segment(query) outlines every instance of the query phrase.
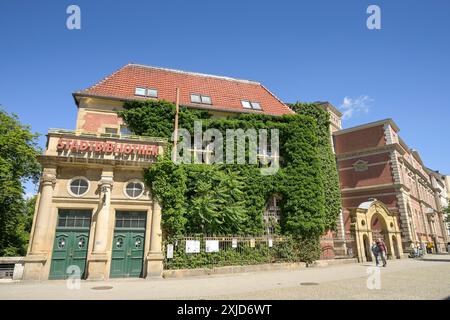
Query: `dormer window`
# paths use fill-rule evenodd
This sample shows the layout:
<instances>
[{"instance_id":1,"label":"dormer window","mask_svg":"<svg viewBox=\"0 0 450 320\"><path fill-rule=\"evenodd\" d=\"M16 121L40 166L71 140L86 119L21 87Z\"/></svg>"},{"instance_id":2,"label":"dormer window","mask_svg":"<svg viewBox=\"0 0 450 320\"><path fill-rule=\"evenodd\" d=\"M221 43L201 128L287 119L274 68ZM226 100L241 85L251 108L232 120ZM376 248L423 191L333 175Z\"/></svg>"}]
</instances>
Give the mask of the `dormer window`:
<instances>
[{"instance_id":1,"label":"dormer window","mask_svg":"<svg viewBox=\"0 0 450 320\"><path fill-rule=\"evenodd\" d=\"M198 94L191 94L191 102L194 103L208 104L212 104L211 97L209 96Z\"/></svg>"},{"instance_id":2,"label":"dormer window","mask_svg":"<svg viewBox=\"0 0 450 320\"><path fill-rule=\"evenodd\" d=\"M261 110L261 106L259 102L252 102L247 100L243 100L241 101L243 108L248 109L250 109Z\"/></svg>"},{"instance_id":3,"label":"dormer window","mask_svg":"<svg viewBox=\"0 0 450 320\"><path fill-rule=\"evenodd\" d=\"M136 87L135 91L135 95L137 96L148 97L157 98L158 96L158 92L157 90L152 88Z\"/></svg>"}]
</instances>

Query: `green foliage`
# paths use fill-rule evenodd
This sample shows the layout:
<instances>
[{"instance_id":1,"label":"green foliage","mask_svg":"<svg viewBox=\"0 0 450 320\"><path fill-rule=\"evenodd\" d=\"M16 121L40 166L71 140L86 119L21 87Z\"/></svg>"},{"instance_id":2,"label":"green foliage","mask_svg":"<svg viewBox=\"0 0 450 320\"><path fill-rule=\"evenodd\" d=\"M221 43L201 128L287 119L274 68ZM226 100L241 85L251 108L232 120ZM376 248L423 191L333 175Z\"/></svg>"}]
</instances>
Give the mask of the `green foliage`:
<instances>
[{"instance_id":1,"label":"green foliage","mask_svg":"<svg viewBox=\"0 0 450 320\"><path fill-rule=\"evenodd\" d=\"M256 202L260 204L257 208L263 208L265 201L263 196L250 193L256 192L262 188L256 185L254 189L246 182L248 176L258 174L257 169L251 170L233 170L233 166L217 166L173 164L170 160L163 160L156 163L148 169L145 175L145 180L150 186L153 194L163 206L162 223L164 231L167 235L191 234L195 233L222 234L255 234L263 232L262 215L262 210L256 210L250 205Z\"/></svg>"},{"instance_id":2,"label":"green foliage","mask_svg":"<svg viewBox=\"0 0 450 320\"><path fill-rule=\"evenodd\" d=\"M152 191L152 196L161 203L163 208L162 219L162 227L165 233L172 235L176 234L180 234L185 231L186 217L186 205L185 200L187 176L182 166L178 166L169 160L163 159L150 167L145 173L145 179Z\"/></svg>"},{"instance_id":3,"label":"green foliage","mask_svg":"<svg viewBox=\"0 0 450 320\"><path fill-rule=\"evenodd\" d=\"M39 179L40 168L36 158L40 152L37 146L37 135L31 133L29 127L21 124L15 114L11 115L0 109L0 256L6 256L23 255L26 251L29 230L31 226L30 222L35 200L25 201L23 197L24 190L22 184L25 181L30 179L35 182Z\"/></svg>"},{"instance_id":4,"label":"green foliage","mask_svg":"<svg viewBox=\"0 0 450 320\"><path fill-rule=\"evenodd\" d=\"M204 129L213 128L220 130L224 136L227 129L278 129L280 133L280 152L283 159L283 165L274 176L262 176L257 165L198 165L192 164L174 165L167 157L149 168L145 176L146 181L155 197L159 200L162 206L162 223L166 237L188 233L231 234L262 234L264 229L262 215L270 195L276 193L282 196L281 207L282 211L281 232L305 239L316 239L333 225L339 210L335 210L336 199L340 199L333 153L330 146L327 112L306 106L299 114L279 117L257 114L241 114L229 119L208 118L205 112L181 107L179 126L192 132L194 120L202 119ZM170 138L173 130L174 108L172 103L155 101L129 103L120 114L131 130L138 134ZM331 163L332 159L334 164L334 173ZM328 200L329 195L335 200Z\"/></svg>"},{"instance_id":5,"label":"green foliage","mask_svg":"<svg viewBox=\"0 0 450 320\"><path fill-rule=\"evenodd\" d=\"M297 113L310 116L317 122L317 130L319 158L322 174L325 196L325 213L327 229L333 229L336 227L336 223L341 207L341 197L336 160L332 148L330 136L330 116L323 108L316 104L312 103L302 103L298 102L289 106Z\"/></svg>"},{"instance_id":6,"label":"green foliage","mask_svg":"<svg viewBox=\"0 0 450 320\"><path fill-rule=\"evenodd\" d=\"M118 114L127 124L130 130L137 135L142 135L146 136L170 138L174 129L175 105L169 102L161 100L148 100L144 101L129 101L124 104L124 109L118 112ZM205 111L189 109L185 107L180 107L179 118L179 126L190 131L193 129L194 120L201 119L206 119L209 114Z\"/></svg>"},{"instance_id":7,"label":"green foliage","mask_svg":"<svg viewBox=\"0 0 450 320\"><path fill-rule=\"evenodd\" d=\"M186 167L188 178L187 206L188 210L187 218L190 222L189 226L186 231L189 233L194 233L200 231L205 234L235 234L241 232L241 225L245 222L246 218L243 187L244 183L242 177L228 168L223 169L217 166L192 165Z\"/></svg>"},{"instance_id":8,"label":"green foliage","mask_svg":"<svg viewBox=\"0 0 450 320\"><path fill-rule=\"evenodd\" d=\"M296 239L295 244L297 248L296 252L298 252L298 259L303 262L310 264L319 259L321 254L320 239L319 237L301 237Z\"/></svg>"},{"instance_id":9,"label":"green foliage","mask_svg":"<svg viewBox=\"0 0 450 320\"><path fill-rule=\"evenodd\" d=\"M444 210L445 213L449 215L450 213L450 206L447 206ZM450 222L448 220L449 216L447 216L447 222Z\"/></svg>"}]
</instances>

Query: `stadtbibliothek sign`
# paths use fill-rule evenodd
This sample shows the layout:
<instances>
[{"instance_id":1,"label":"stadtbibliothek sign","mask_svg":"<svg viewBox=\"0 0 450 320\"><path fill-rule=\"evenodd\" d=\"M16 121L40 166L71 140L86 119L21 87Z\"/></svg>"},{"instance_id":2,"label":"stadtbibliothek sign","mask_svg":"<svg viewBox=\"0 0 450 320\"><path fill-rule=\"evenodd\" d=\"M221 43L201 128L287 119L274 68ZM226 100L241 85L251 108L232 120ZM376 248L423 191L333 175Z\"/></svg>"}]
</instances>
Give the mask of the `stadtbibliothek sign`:
<instances>
[{"instance_id":1,"label":"stadtbibliothek sign","mask_svg":"<svg viewBox=\"0 0 450 320\"><path fill-rule=\"evenodd\" d=\"M108 154L129 155L133 154L147 156L158 156L158 146L156 145L133 144L127 143L110 142L98 141L92 141L60 138L58 142L56 147L57 151L61 151L90 152L102 154Z\"/></svg>"}]
</instances>

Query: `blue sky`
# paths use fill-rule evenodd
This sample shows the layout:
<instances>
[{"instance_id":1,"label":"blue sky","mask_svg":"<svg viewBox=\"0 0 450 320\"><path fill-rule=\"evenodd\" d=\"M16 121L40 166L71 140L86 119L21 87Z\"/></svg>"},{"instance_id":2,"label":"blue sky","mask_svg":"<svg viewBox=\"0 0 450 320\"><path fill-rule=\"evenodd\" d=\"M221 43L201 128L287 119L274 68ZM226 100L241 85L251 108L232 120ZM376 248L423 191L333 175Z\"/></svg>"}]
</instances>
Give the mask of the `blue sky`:
<instances>
[{"instance_id":1,"label":"blue sky","mask_svg":"<svg viewBox=\"0 0 450 320\"><path fill-rule=\"evenodd\" d=\"M285 102L327 100L348 113L343 126L348 127L390 117L400 126L403 139L413 148L417 149L428 166L450 174L449 122L450 114L450 2L437 0L422 1L336 0L294 1L230 0L224 1L197 0L156 1L103 1L97 0L43 1L0 0L0 103L7 110L18 114L23 122L31 125L33 131L43 134L51 127L75 128L76 109L71 93L89 86L123 65L130 62L229 76L260 81ZM66 25L66 7L76 3L81 9L81 30L67 30ZM382 30L369 30L366 26L367 8L372 3L381 7ZM43 147L46 141L43 136L40 141Z\"/></svg>"}]
</instances>

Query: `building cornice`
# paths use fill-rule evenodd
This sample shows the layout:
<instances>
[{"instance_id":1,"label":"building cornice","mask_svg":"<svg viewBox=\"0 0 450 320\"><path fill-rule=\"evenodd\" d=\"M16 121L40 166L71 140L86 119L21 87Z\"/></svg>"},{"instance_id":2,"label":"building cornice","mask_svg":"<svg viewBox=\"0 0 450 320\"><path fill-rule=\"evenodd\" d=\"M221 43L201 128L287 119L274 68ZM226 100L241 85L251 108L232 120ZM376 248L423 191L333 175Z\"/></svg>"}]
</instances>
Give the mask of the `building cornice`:
<instances>
[{"instance_id":1,"label":"building cornice","mask_svg":"<svg viewBox=\"0 0 450 320\"><path fill-rule=\"evenodd\" d=\"M122 167L132 171L133 168L141 170L147 168L151 165L157 161L135 161L115 159L97 159L72 156L63 156L43 155L39 155L37 158L38 162L44 167L51 165L59 165L66 166L64 165L76 166L102 168L106 165L111 166L118 167Z\"/></svg>"},{"instance_id":2,"label":"building cornice","mask_svg":"<svg viewBox=\"0 0 450 320\"><path fill-rule=\"evenodd\" d=\"M396 132L399 132L400 130L396 123L390 118L386 118L388 119L385 119L369 123L349 128L340 130L333 133L333 135L340 135L360 130L377 126L388 124L392 126Z\"/></svg>"},{"instance_id":3,"label":"building cornice","mask_svg":"<svg viewBox=\"0 0 450 320\"><path fill-rule=\"evenodd\" d=\"M336 155L338 160L343 160L350 159L363 156L367 156L372 155L376 153L390 152L395 150L399 152L399 153L403 155L404 151L398 143L393 144L385 145L382 146L363 149L357 151L353 151L339 154Z\"/></svg>"},{"instance_id":4,"label":"building cornice","mask_svg":"<svg viewBox=\"0 0 450 320\"><path fill-rule=\"evenodd\" d=\"M358 187L352 188L345 188L341 189L342 194L348 194L360 192L371 191L381 190L393 188L398 190L402 189L403 185L399 184L389 183L391 184L383 184L371 186Z\"/></svg>"}]
</instances>

